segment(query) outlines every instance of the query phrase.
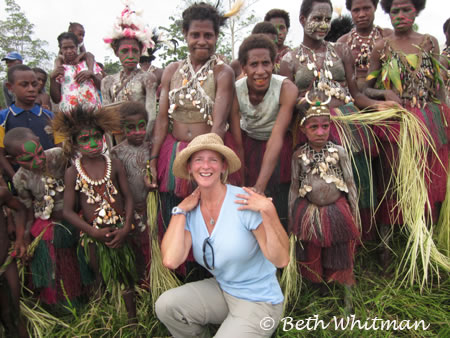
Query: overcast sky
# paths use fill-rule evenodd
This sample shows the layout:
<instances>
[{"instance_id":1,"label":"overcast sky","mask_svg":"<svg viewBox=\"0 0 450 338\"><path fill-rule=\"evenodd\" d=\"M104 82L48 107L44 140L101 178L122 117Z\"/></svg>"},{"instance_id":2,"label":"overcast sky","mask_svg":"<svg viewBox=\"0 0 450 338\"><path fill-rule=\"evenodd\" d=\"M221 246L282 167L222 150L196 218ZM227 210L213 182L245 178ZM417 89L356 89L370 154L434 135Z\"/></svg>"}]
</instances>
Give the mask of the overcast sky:
<instances>
[{"instance_id":1,"label":"overcast sky","mask_svg":"<svg viewBox=\"0 0 450 338\"><path fill-rule=\"evenodd\" d=\"M124 7L123 2L118 0L14 0L20 5L28 20L35 25L35 36L49 43L49 49L56 54L58 50L56 37L62 32L67 30L69 22L79 22L84 25L86 32L85 43L87 50L93 53L98 61L103 62L105 57L109 56L114 60L116 59L109 47L103 42L103 38L108 35L115 20ZM143 17L151 27L169 26L169 16L180 16L185 2L181 0L134 0L134 9L143 9ZM445 38L442 29L443 24L449 16L450 0L428 0L427 6L415 22L419 25L419 32L434 35L439 41L440 45L444 44ZM289 0L259 0L252 8L257 16L262 20L266 12L275 6L290 12L291 26L287 39L292 47L301 43L303 32L298 20L301 1ZM380 6L378 6L375 23L383 27L391 27L388 15L383 12ZM332 0L334 6L344 8L343 13L348 13L345 7L345 0ZM4 19L5 15L4 11L5 5L4 0L0 0L0 18ZM221 0L226 4L229 0Z\"/></svg>"}]
</instances>

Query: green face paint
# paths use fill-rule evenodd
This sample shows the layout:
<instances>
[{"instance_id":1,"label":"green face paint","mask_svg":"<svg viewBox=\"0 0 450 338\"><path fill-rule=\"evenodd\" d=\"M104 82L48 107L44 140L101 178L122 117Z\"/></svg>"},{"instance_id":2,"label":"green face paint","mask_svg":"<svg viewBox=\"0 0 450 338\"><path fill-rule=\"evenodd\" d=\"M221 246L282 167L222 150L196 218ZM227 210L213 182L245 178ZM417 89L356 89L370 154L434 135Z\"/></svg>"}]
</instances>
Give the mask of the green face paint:
<instances>
[{"instance_id":1,"label":"green face paint","mask_svg":"<svg viewBox=\"0 0 450 338\"><path fill-rule=\"evenodd\" d=\"M125 126L124 124L126 136L141 135L145 135L147 123L146 120L142 119L137 122L138 123L130 122L125 122Z\"/></svg>"},{"instance_id":2,"label":"green face paint","mask_svg":"<svg viewBox=\"0 0 450 338\"><path fill-rule=\"evenodd\" d=\"M103 135L101 131L96 128L92 128L88 129L82 129L79 135L77 136L76 141L79 149L83 154L90 155L97 155L102 153L103 147Z\"/></svg>"},{"instance_id":3,"label":"green face paint","mask_svg":"<svg viewBox=\"0 0 450 338\"><path fill-rule=\"evenodd\" d=\"M45 166L45 162L46 158L44 151L40 143L34 140L27 140L22 146L22 154L18 155L16 158L17 163L26 169L41 169Z\"/></svg>"}]
</instances>

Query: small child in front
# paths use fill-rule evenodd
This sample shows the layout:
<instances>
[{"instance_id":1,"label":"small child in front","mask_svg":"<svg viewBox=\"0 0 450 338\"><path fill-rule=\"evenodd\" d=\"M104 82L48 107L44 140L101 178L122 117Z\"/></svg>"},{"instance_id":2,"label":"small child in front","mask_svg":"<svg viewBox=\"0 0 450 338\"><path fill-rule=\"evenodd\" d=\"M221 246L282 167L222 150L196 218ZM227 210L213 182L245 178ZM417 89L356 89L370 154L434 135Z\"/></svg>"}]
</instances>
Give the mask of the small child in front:
<instances>
[{"instance_id":1,"label":"small child in front","mask_svg":"<svg viewBox=\"0 0 450 338\"><path fill-rule=\"evenodd\" d=\"M66 138L65 145L66 152L74 161L74 165L66 170L63 214L65 219L81 231L80 243L83 248L99 284L102 278L108 289L116 282L125 285L123 295L130 323L136 321L136 310L134 290L134 285L136 280L135 257L127 241L133 220L133 198L129 188L125 171L121 162L102 154L103 146L103 134L119 130L120 125L119 116L115 111L105 108L95 112L78 107L69 114L59 113L53 122L53 129ZM76 157L77 151L80 156Z\"/></svg>"},{"instance_id":2,"label":"small child in front","mask_svg":"<svg viewBox=\"0 0 450 338\"><path fill-rule=\"evenodd\" d=\"M126 138L125 140L114 147L111 151L111 157L119 159L122 163L125 169L135 207L135 224L137 228L135 232L135 236L137 249L137 262L139 274L141 278L146 266L148 266L150 258L148 228L146 227L147 221L147 209L146 200L149 190L150 184L147 173L147 164L150 158L150 154L151 148L150 143L146 138L146 132L148 115L143 104L139 102L124 102L118 109L120 114L122 131Z\"/></svg>"},{"instance_id":3,"label":"small child in front","mask_svg":"<svg viewBox=\"0 0 450 338\"><path fill-rule=\"evenodd\" d=\"M300 129L305 134L308 141L295 152L292 158L292 177L289 198L289 232L298 238L296 249L302 276L314 283L319 283L335 281L346 286L346 308L351 307L349 289L355 282L353 272L353 265L355 245L359 239L359 232L356 224L358 209L357 193L348 154L344 148L329 141L330 121L330 113L326 102L322 102L317 96L312 102L306 93L307 106L300 124Z\"/></svg>"},{"instance_id":4,"label":"small child in front","mask_svg":"<svg viewBox=\"0 0 450 338\"><path fill-rule=\"evenodd\" d=\"M82 293L81 279L76 247L79 232L70 224L62 220L63 205L64 177L67 161L61 148L57 147L44 150L38 137L29 128L17 127L7 132L4 139L5 150L12 161L20 167L13 177L13 183L19 198L27 210L27 230L35 238L43 234L30 261L31 275L34 288L42 302L58 310L54 305L59 304L65 305L68 301L73 302L77 300Z\"/></svg>"}]
</instances>

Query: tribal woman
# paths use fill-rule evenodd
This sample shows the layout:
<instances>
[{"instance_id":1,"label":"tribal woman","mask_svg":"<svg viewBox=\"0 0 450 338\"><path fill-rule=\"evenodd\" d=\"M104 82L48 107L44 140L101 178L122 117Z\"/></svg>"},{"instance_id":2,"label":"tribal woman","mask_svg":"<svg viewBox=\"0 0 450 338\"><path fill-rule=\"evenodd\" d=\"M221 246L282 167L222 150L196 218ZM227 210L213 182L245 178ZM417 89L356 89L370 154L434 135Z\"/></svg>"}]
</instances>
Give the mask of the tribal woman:
<instances>
[{"instance_id":1,"label":"tribal woman","mask_svg":"<svg viewBox=\"0 0 450 338\"><path fill-rule=\"evenodd\" d=\"M394 33L388 38L378 42L373 51L370 62L369 77L369 88L366 93L371 96L395 100L412 113L425 125L432 139L437 153L428 150L428 160L425 172L426 187L430 204L427 209L432 219L428 221L435 223L439 216L440 206L445 197L448 171L448 135L449 109L445 104L445 89L440 77L438 60L439 56L439 49L437 40L432 36L415 32L413 28L414 22L417 16L425 7L425 0L382 0L381 5L384 11L389 14L394 29ZM388 189L386 185L394 169L391 164L399 154L397 143L396 133L387 135L382 131L379 136L382 142L383 150L380 154L381 172L384 178L380 185L384 193ZM385 199L381 206L377 215L377 221L387 232L391 224L403 224L402 216L396 210L397 201L392 192L388 191ZM384 253L389 256L387 248Z\"/></svg>"}]
</instances>

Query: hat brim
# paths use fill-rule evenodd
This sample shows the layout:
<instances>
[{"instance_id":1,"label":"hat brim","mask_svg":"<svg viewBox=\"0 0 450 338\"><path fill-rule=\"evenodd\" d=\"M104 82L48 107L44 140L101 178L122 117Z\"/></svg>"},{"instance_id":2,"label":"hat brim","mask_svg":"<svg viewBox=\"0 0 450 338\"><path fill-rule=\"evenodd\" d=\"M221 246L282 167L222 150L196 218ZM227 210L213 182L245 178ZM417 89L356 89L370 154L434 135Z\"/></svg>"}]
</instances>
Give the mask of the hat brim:
<instances>
[{"instance_id":1,"label":"hat brim","mask_svg":"<svg viewBox=\"0 0 450 338\"><path fill-rule=\"evenodd\" d=\"M209 145L201 144L187 147L177 154L173 164L173 172L174 176L185 179L189 179L189 173L187 167L187 163L190 157L195 153L202 150L209 150L217 152L224 156L227 163L228 169L229 174L233 173L240 169L241 165L241 162L239 158L232 149L224 145L217 144L213 144Z\"/></svg>"}]
</instances>

